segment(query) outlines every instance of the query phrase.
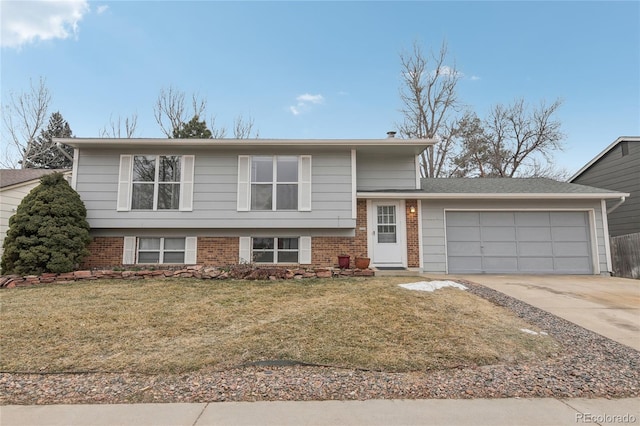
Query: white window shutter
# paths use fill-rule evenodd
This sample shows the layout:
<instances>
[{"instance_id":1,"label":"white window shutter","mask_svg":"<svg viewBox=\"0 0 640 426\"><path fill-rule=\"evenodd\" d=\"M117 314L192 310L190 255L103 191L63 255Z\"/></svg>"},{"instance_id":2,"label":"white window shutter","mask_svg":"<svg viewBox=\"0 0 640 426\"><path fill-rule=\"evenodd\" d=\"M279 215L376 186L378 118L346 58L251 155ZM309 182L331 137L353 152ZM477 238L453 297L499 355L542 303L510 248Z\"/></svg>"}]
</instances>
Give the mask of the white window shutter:
<instances>
[{"instance_id":1,"label":"white window shutter","mask_svg":"<svg viewBox=\"0 0 640 426\"><path fill-rule=\"evenodd\" d=\"M135 264L136 244L136 237L132 236L125 236L124 238L123 261L122 260L123 265Z\"/></svg>"},{"instance_id":2,"label":"white window shutter","mask_svg":"<svg viewBox=\"0 0 640 426\"><path fill-rule=\"evenodd\" d=\"M311 241L312 241L310 236L300 236L299 239L299 264L312 264L311 255Z\"/></svg>"},{"instance_id":3,"label":"white window shutter","mask_svg":"<svg viewBox=\"0 0 640 426\"><path fill-rule=\"evenodd\" d=\"M251 263L251 237L239 237L239 263Z\"/></svg>"},{"instance_id":4,"label":"white window shutter","mask_svg":"<svg viewBox=\"0 0 640 426\"><path fill-rule=\"evenodd\" d=\"M120 162L118 182L117 207L117 211L129 211L131 208L131 185L132 163L133 159L132 155L120 155Z\"/></svg>"},{"instance_id":5,"label":"white window shutter","mask_svg":"<svg viewBox=\"0 0 640 426\"><path fill-rule=\"evenodd\" d=\"M197 263L197 237L185 237L185 264L193 265Z\"/></svg>"},{"instance_id":6,"label":"white window shutter","mask_svg":"<svg viewBox=\"0 0 640 426\"><path fill-rule=\"evenodd\" d=\"M182 158L181 183L179 210L182 211L193 211L193 199L194 179L195 159L195 155L183 155Z\"/></svg>"},{"instance_id":7,"label":"white window shutter","mask_svg":"<svg viewBox=\"0 0 640 426\"><path fill-rule=\"evenodd\" d=\"M251 156L241 155L238 158L238 172L237 211L250 211L250 190Z\"/></svg>"},{"instance_id":8,"label":"white window shutter","mask_svg":"<svg viewBox=\"0 0 640 426\"><path fill-rule=\"evenodd\" d=\"M311 211L311 178L312 172L311 159L311 155L303 155L299 157L299 171L298 194L298 211Z\"/></svg>"}]
</instances>

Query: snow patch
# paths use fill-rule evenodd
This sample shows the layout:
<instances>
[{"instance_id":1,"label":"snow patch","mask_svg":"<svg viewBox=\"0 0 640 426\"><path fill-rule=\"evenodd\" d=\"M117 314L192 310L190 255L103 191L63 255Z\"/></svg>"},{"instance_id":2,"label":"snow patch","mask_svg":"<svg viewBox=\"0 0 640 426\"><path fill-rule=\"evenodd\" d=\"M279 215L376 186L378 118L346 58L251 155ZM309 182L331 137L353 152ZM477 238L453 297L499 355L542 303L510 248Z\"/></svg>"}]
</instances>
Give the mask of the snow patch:
<instances>
[{"instance_id":1,"label":"snow patch","mask_svg":"<svg viewBox=\"0 0 640 426\"><path fill-rule=\"evenodd\" d=\"M549 334L543 331L539 332L534 331L529 329L524 328L519 330L521 331L528 334L537 335L543 335L545 336Z\"/></svg>"},{"instance_id":2,"label":"snow patch","mask_svg":"<svg viewBox=\"0 0 640 426\"><path fill-rule=\"evenodd\" d=\"M461 290L465 290L468 288L463 285L456 282L450 281L423 281L419 282L403 284L399 284L399 286L410 290L423 291L427 291L432 292L438 289L449 287L457 288Z\"/></svg>"}]
</instances>

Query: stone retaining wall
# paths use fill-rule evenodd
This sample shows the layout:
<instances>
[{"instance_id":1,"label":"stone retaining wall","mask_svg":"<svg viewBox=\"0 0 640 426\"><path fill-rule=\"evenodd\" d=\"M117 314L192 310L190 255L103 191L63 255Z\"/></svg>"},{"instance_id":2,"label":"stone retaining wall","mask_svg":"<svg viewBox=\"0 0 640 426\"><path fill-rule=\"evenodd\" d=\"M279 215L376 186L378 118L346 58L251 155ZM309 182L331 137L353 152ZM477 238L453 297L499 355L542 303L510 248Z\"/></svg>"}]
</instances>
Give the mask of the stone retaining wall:
<instances>
[{"instance_id":1,"label":"stone retaining wall","mask_svg":"<svg viewBox=\"0 0 640 426\"><path fill-rule=\"evenodd\" d=\"M250 265L235 265L225 268L196 265L173 270L169 269L127 270L122 271L116 270L84 270L58 274L52 273L46 273L38 276L34 275L25 276L13 275L0 276L0 288L11 288L54 283L67 283L86 280L109 279L125 279L129 280L159 278L173 278L218 279L274 280L287 279L332 278L354 276L374 276L374 271L370 269L349 269L327 268L301 269L289 269L274 267L254 267Z\"/></svg>"}]
</instances>

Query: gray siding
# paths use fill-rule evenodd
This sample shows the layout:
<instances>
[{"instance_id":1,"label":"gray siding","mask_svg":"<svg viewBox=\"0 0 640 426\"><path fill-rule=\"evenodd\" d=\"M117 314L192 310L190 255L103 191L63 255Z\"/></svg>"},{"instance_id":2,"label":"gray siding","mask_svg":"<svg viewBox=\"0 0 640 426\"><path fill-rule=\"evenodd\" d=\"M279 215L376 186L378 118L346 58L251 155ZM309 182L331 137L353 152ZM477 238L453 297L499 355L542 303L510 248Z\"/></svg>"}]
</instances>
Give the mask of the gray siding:
<instances>
[{"instance_id":1,"label":"gray siding","mask_svg":"<svg viewBox=\"0 0 640 426\"><path fill-rule=\"evenodd\" d=\"M339 229L355 229L355 221L352 217L351 188L351 150L330 153L310 148L301 153L282 150L271 150L267 152L235 152L193 150L169 151L137 150L133 151L84 149L80 152L77 177L77 189L87 208L88 221L93 229L162 229L166 228L193 229L254 229L258 228ZM117 185L120 154L191 154L195 155L194 192L193 212L168 211L134 211L116 212ZM285 212L237 212L237 192L238 156L240 154L261 154L312 155L312 212L289 211Z\"/></svg>"},{"instance_id":2,"label":"gray siding","mask_svg":"<svg viewBox=\"0 0 640 426\"><path fill-rule=\"evenodd\" d=\"M616 236L640 232L640 142L629 141L628 146L629 150L627 155L622 155L621 143L618 144L572 182L576 183L623 192L632 194L628 199L608 216L610 236ZM608 202L609 207L618 201L612 200Z\"/></svg>"},{"instance_id":3,"label":"gray siding","mask_svg":"<svg viewBox=\"0 0 640 426\"><path fill-rule=\"evenodd\" d=\"M445 223L445 210L461 209L466 210L510 210L514 211L523 210L573 210L593 209L595 217L595 235L591 238L595 242L597 261L600 267L600 273L610 272L607 267L606 244L602 218L601 205L600 200L578 200L574 201L556 200L537 201L533 200L436 200L422 200L422 235L424 271L430 273L445 273L447 269Z\"/></svg>"},{"instance_id":4,"label":"gray siding","mask_svg":"<svg viewBox=\"0 0 640 426\"><path fill-rule=\"evenodd\" d=\"M395 190L402 189L416 189L416 169L415 156L399 155L387 155L363 154L357 153L357 173L356 177L358 190L378 190L391 189Z\"/></svg>"}]
</instances>

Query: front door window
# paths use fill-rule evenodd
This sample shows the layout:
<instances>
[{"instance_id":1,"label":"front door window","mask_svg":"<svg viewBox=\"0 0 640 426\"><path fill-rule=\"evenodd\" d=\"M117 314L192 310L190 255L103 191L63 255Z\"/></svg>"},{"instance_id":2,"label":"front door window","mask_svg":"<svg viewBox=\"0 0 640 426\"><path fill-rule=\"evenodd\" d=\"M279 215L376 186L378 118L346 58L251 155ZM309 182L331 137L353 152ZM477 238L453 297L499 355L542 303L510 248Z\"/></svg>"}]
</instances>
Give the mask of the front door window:
<instances>
[{"instance_id":1,"label":"front door window","mask_svg":"<svg viewBox=\"0 0 640 426\"><path fill-rule=\"evenodd\" d=\"M397 235L396 230L397 226L396 219L396 205L379 205L377 208L377 243L397 243Z\"/></svg>"}]
</instances>

